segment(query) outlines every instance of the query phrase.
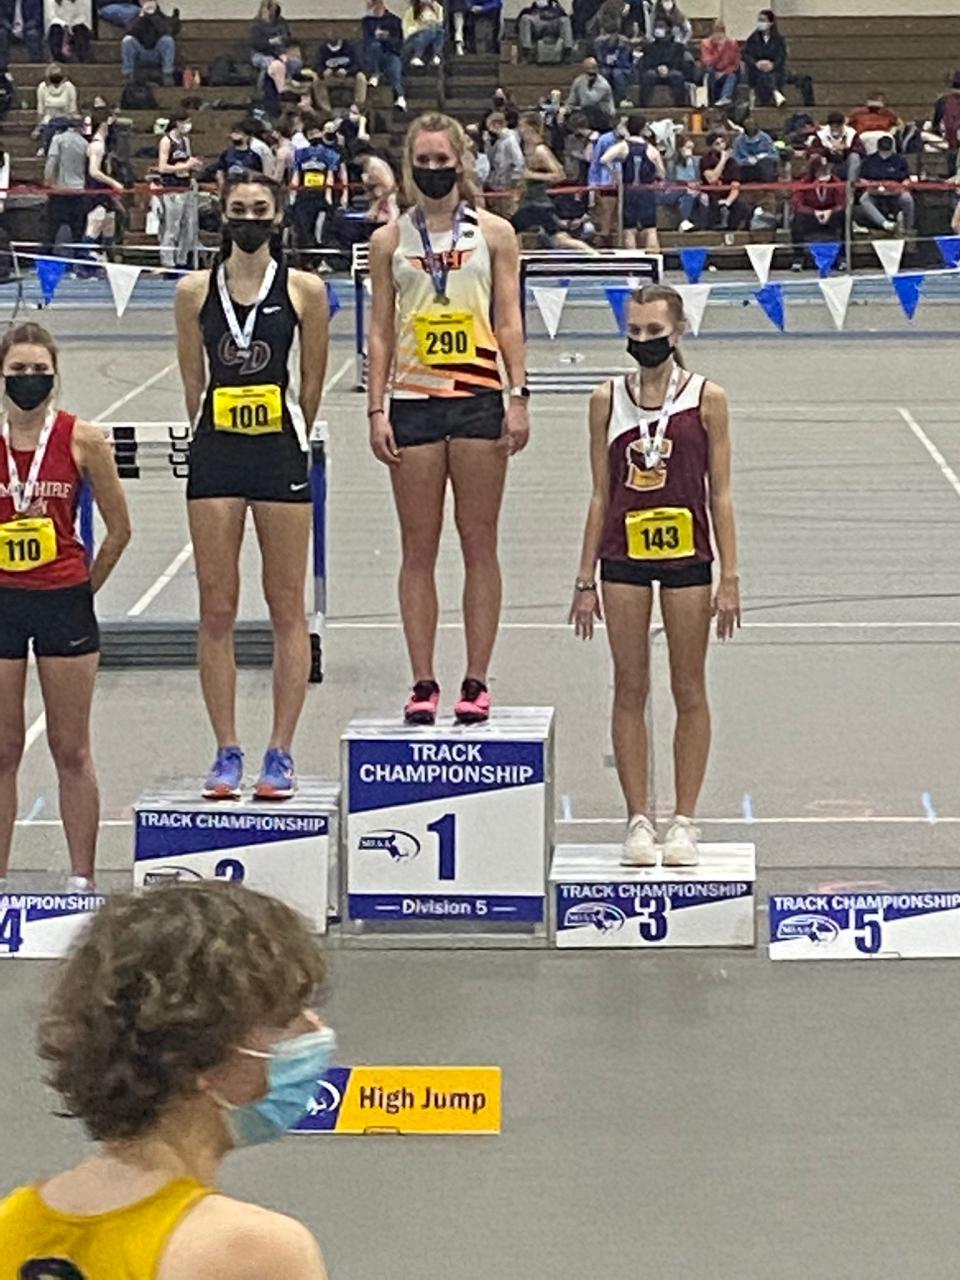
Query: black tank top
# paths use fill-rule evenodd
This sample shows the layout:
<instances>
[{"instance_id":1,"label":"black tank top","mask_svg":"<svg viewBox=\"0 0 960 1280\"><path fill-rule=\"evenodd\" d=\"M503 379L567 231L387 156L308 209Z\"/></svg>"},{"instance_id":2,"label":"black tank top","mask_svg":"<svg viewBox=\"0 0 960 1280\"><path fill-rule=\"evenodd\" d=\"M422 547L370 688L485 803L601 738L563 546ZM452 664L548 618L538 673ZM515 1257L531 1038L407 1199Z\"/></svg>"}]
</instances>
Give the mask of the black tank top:
<instances>
[{"instance_id":1,"label":"black tank top","mask_svg":"<svg viewBox=\"0 0 960 1280\"><path fill-rule=\"evenodd\" d=\"M287 267L280 262L270 290L259 308L249 349L238 349L224 314L217 285L217 267L211 270L207 294L199 318L208 364L208 383L197 427L198 434L214 431L215 391L225 388L279 388L282 411L283 433L296 433L288 400L290 353L299 329L299 319L289 295ZM238 324L241 330L252 307L233 302ZM216 435L235 434L217 429Z\"/></svg>"},{"instance_id":2,"label":"black tank top","mask_svg":"<svg viewBox=\"0 0 960 1280\"><path fill-rule=\"evenodd\" d=\"M168 157L168 164L182 164L190 160L192 154L189 140L184 137L178 138L172 132L168 135L170 143ZM161 175L163 187L183 187L189 185L189 176L165 173Z\"/></svg>"}]
</instances>

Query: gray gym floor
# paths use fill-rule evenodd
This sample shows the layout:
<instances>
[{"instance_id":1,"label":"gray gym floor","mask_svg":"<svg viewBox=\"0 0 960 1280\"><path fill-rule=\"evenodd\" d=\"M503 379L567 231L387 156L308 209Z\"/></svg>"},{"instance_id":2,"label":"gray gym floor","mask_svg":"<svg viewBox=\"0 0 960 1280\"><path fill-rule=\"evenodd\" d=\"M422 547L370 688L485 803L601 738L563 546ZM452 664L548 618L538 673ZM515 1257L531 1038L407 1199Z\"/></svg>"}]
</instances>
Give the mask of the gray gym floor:
<instances>
[{"instance_id":1,"label":"gray gym floor","mask_svg":"<svg viewBox=\"0 0 960 1280\"><path fill-rule=\"evenodd\" d=\"M346 1062L500 1063L504 1070L504 1134L494 1139L302 1138L231 1162L226 1188L298 1214L318 1232L335 1280L577 1279L615 1268L666 1280L799 1280L817 1272L845 1278L956 1276L953 1064L960 1049L949 962L774 966L757 953L334 952L331 1010ZM686 342L687 362L727 386L732 401L745 630L710 659L716 740L700 812L705 838L756 841L762 892L868 879L899 887L960 885L960 782L956 726L960 672L960 426L960 367L954 357L955 303L928 303L913 326L880 299L851 310L847 332L835 335L822 304L791 308L792 335L778 335L754 307L711 307L700 338ZM608 746L609 663L604 635L584 646L565 627L588 489L584 395L546 395L534 402L532 446L512 464L502 528L506 604L493 690L500 704L556 704L558 841L616 840L622 813ZM340 731L354 713L398 708L407 671L393 589L399 547L387 476L367 451L363 400L353 392L352 323L348 312L335 321L325 416L331 421L327 683L311 690L296 755L300 773L336 774ZM194 672L103 672L94 716L105 820L102 868L130 866L129 805L159 776L204 772L212 748ZM131 310L121 323L108 311L53 307L45 317L63 340L65 403L97 421L182 422L169 308ZM75 1157L82 1141L73 1126L53 1118L31 1050L32 1018L47 966L14 962L0 967L0 1183L11 1186ZM129 491L136 538L104 596L103 613L122 616L155 590L144 617L193 616L195 603L182 494L157 449ZM591 375L626 363L608 309L572 303L554 344L531 319L531 366ZM31 688L33 743L24 762L15 866L40 869L63 864L55 788ZM440 677L449 692L461 678L458 553L452 526L441 559ZM671 718L663 640L657 641L653 693L658 803L669 811ZM268 731L269 673L243 672L240 684L243 739L256 758ZM247 548L244 613L261 616L256 550Z\"/></svg>"}]
</instances>

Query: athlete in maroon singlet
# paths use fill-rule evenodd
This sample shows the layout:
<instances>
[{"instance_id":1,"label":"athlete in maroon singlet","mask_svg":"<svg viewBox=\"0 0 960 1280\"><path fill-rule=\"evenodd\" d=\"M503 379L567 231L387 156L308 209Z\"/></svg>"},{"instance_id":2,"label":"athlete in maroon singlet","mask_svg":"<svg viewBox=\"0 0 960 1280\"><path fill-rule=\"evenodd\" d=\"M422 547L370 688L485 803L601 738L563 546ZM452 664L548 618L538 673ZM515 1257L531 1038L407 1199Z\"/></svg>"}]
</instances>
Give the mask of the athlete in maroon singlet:
<instances>
[{"instance_id":1,"label":"athlete in maroon singlet","mask_svg":"<svg viewBox=\"0 0 960 1280\"><path fill-rule=\"evenodd\" d=\"M91 888L99 822L98 790L89 749L90 708L99 655L99 634L92 598L117 563L130 535L128 514L111 447L99 429L52 407L57 375L57 348L48 332L36 324L23 324L9 331L0 343L0 372L4 378L0 450L0 890L8 867L17 807L17 775L25 740L24 706L27 660L31 645L37 658L49 742L59 778L61 814L73 872L68 887L80 891ZM90 479L106 532L91 566L75 530L79 495L85 477Z\"/></svg>"},{"instance_id":2,"label":"athlete in maroon singlet","mask_svg":"<svg viewBox=\"0 0 960 1280\"><path fill-rule=\"evenodd\" d=\"M730 488L731 456L726 395L720 387L683 368L675 349L684 327L682 298L668 286L651 285L634 293L628 306L628 349L639 371L596 388L589 403L593 486L571 616L577 634L589 639L602 612L595 577L599 559L608 634L614 662L613 747L629 814L622 861L633 866L657 865L654 816L649 809L645 711L649 680L649 637L653 582L659 582L677 719L674 747L677 809L663 844L664 866L691 866L698 862L697 833L692 823L709 753L710 721L705 684L705 664L711 617L716 614L718 637L728 639L741 622L734 513ZM713 592L713 542L720 562L719 584Z\"/></svg>"}]
</instances>

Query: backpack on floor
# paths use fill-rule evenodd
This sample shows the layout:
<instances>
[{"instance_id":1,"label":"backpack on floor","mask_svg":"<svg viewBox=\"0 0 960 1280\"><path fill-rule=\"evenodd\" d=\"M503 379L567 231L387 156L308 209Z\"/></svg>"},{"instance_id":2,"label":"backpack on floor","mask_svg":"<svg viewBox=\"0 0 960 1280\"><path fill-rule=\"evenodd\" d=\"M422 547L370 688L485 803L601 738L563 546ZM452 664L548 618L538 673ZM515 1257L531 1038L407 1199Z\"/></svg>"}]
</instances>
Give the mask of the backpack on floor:
<instances>
[{"instance_id":1,"label":"backpack on floor","mask_svg":"<svg viewBox=\"0 0 960 1280\"><path fill-rule=\"evenodd\" d=\"M222 54L212 59L207 76L207 83L212 86L254 85L257 80L257 71L253 65L248 63L241 63L229 54Z\"/></svg>"},{"instance_id":2,"label":"backpack on floor","mask_svg":"<svg viewBox=\"0 0 960 1280\"><path fill-rule=\"evenodd\" d=\"M144 110L150 110L155 111L159 109L154 93L153 88L149 83L131 82L124 87L120 102L120 108L125 111Z\"/></svg>"}]
</instances>

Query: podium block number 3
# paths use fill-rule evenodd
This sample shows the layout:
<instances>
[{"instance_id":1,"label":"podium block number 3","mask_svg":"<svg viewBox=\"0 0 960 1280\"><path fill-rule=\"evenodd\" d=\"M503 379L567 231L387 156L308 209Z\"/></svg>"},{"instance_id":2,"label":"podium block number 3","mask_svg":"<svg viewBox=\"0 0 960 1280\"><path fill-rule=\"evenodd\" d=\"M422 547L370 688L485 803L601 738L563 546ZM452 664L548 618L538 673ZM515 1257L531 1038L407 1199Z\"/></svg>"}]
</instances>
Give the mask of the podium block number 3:
<instances>
[{"instance_id":1,"label":"podium block number 3","mask_svg":"<svg viewBox=\"0 0 960 1280\"><path fill-rule=\"evenodd\" d=\"M427 831L436 834L438 842L438 880L443 881L454 881L456 877L456 815L451 813L443 816L427 826Z\"/></svg>"}]
</instances>

